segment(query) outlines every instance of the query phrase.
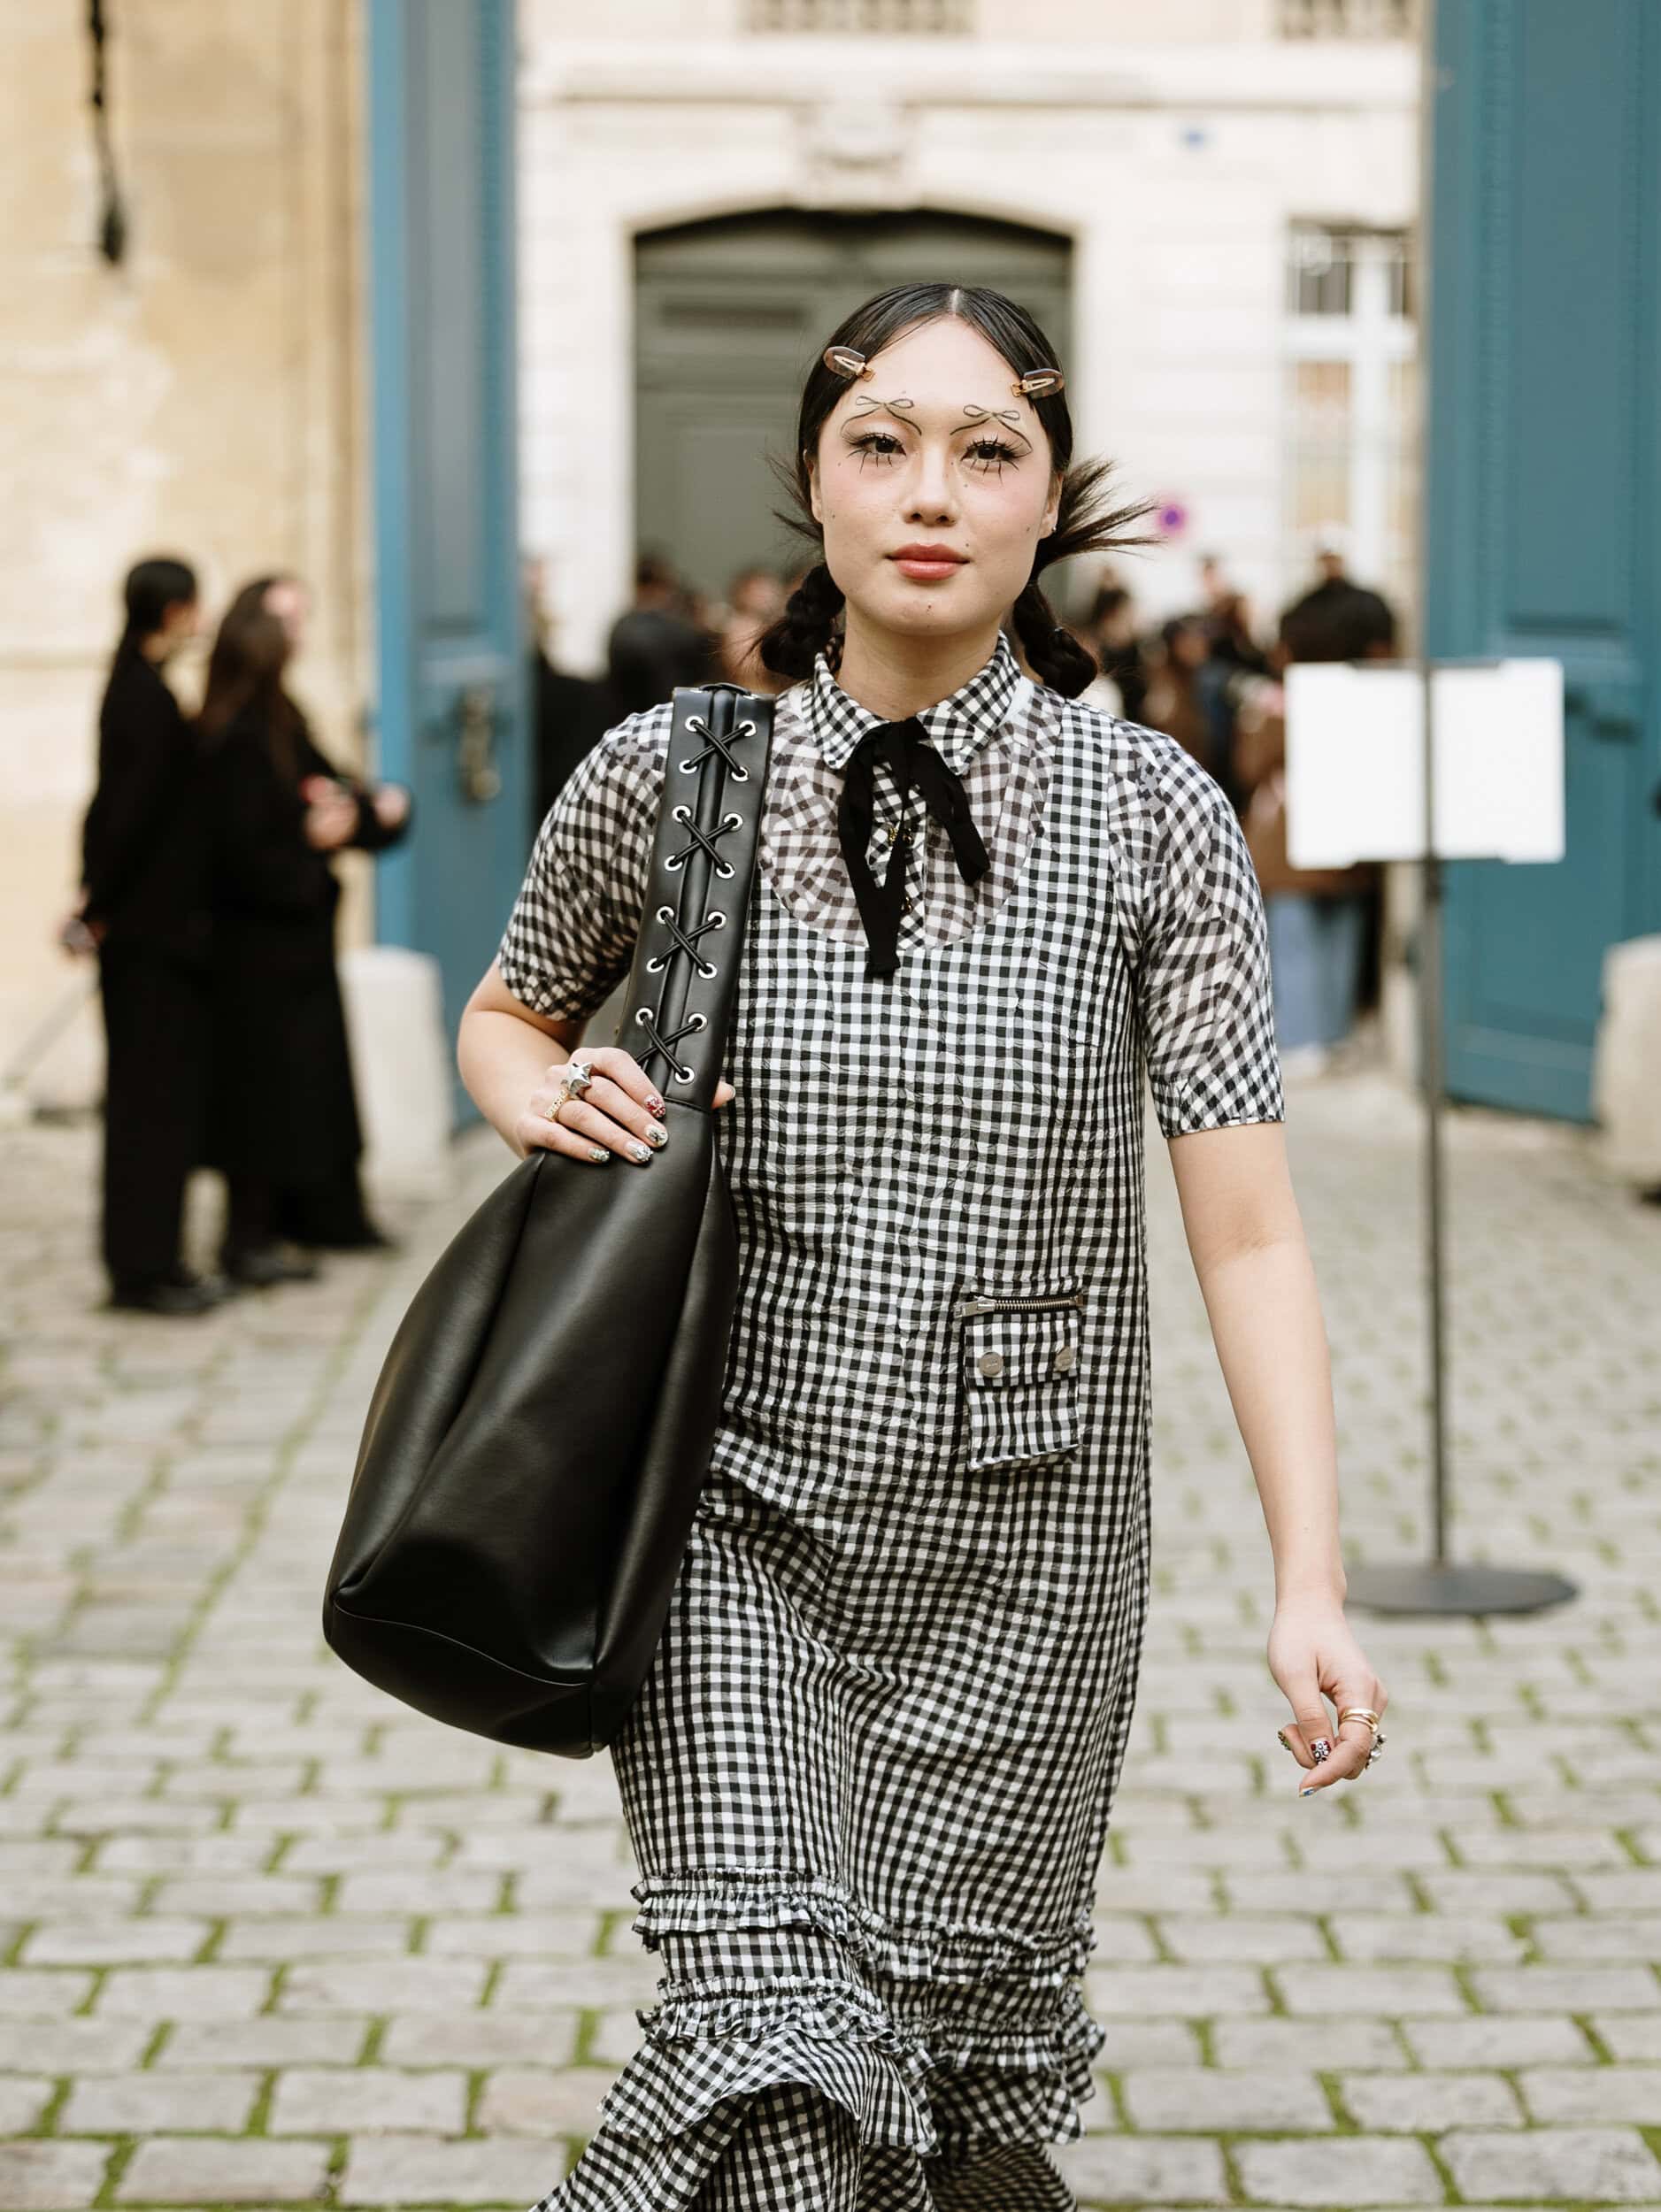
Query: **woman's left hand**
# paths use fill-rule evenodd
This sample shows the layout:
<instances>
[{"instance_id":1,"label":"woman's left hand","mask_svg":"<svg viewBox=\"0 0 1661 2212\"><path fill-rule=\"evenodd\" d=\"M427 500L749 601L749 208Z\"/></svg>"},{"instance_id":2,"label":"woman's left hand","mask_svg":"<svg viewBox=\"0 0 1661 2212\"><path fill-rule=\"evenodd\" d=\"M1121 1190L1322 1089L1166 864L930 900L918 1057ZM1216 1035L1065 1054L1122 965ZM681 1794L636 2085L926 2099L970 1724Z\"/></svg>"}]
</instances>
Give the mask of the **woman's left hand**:
<instances>
[{"instance_id":1,"label":"woman's left hand","mask_svg":"<svg viewBox=\"0 0 1661 2212\"><path fill-rule=\"evenodd\" d=\"M1334 1731L1322 1701L1324 1693L1338 1713L1350 1707L1366 1707L1381 1717L1388 1705L1388 1692L1367 1662L1344 1616L1342 1601L1334 1597L1286 1598L1277 1605L1268 1642L1267 1659L1272 1676L1292 1706L1293 1723L1279 1735L1307 1772L1300 1777L1299 1795L1357 1775L1366 1764L1374 1741L1372 1728L1357 1717Z\"/></svg>"}]
</instances>

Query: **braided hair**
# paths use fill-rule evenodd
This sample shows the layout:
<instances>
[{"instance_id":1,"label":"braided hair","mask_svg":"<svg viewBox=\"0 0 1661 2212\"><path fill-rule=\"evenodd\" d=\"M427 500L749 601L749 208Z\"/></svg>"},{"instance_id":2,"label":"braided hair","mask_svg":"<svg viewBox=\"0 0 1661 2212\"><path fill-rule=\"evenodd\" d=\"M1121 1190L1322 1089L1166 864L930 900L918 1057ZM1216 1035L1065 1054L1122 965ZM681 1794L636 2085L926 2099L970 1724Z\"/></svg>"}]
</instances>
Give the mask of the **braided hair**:
<instances>
[{"instance_id":1,"label":"braided hair","mask_svg":"<svg viewBox=\"0 0 1661 2212\"><path fill-rule=\"evenodd\" d=\"M1038 579L1042 569L1077 554L1120 549L1150 541L1129 532L1150 510L1150 503L1116 504L1111 494L1111 464L1096 458L1073 466L1073 425L1064 392L1035 396L1030 400L1049 440L1052 466L1062 477L1057 527L1037 542L1031 577L1012 607L1011 620L1027 659L1045 684L1068 696L1078 696L1100 672L1095 657L1059 621ZM838 663L843 595L823 560L823 531L812 516L811 466L821 429L848 387L818 354L804 387L793 460L775 465L792 504L779 518L813 544L821 557L809 569L782 613L759 641L760 657L773 672L795 680L811 675L819 652ZM829 343L871 357L918 326L950 318L966 322L991 343L1019 377L1054 364L1057 356L1047 337L1027 311L1000 293L981 288L931 283L896 287L868 300L842 321Z\"/></svg>"}]
</instances>

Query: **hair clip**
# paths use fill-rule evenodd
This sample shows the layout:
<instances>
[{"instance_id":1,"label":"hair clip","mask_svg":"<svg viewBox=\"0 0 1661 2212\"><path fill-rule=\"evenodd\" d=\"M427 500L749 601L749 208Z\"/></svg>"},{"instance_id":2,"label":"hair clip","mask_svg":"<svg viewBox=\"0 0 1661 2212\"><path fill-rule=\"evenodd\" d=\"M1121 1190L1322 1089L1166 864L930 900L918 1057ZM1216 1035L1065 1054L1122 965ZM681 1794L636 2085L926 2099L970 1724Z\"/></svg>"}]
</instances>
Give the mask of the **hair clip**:
<instances>
[{"instance_id":1,"label":"hair clip","mask_svg":"<svg viewBox=\"0 0 1661 2212\"><path fill-rule=\"evenodd\" d=\"M832 373L850 380L868 379L875 373L868 365L865 355L851 348L832 345L824 349L822 362Z\"/></svg>"},{"instance_id":2,"label":"hair clip","mask_svg":"<svg viewBox=\"0 0 1661 2212\"><path fill-rule=\"evenodd\" d=\"M1031 398L1054 396L1061 392L1065 385L1063 372L1052 367L1045 367L1026 373L1010 388L1015 396Z\"/></svg>"}]
</instances>

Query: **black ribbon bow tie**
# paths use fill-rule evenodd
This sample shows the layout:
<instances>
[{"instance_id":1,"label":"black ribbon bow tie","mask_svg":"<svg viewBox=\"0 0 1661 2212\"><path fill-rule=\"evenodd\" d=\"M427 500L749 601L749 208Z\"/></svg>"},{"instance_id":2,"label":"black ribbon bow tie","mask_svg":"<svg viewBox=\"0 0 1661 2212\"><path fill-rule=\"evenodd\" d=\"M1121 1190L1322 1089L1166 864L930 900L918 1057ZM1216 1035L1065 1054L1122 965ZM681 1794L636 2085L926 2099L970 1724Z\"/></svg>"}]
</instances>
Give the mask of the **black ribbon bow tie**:
<instances>
[{"instance_id":1,"label":"black ribbon bow tie","mask_svg":"<svg viewBox=\"0 0 1661 2212\"><path fill-rule=\"evenodd\" d=\"M893 850L882 882L874 878L866 858L875 812L873 770L878 760L883 761L893 781L901 819L913 787L920 794L927 812L947 830L959 873L971 885L987 873L990 862L970 814L962 781L934 749L919 718L876 725L865 733L848 763L838 808L838 837L866 934L866 979L891 974L898 965L897 942L906 873L903 853Z\"/></svg>"}]
</instances>

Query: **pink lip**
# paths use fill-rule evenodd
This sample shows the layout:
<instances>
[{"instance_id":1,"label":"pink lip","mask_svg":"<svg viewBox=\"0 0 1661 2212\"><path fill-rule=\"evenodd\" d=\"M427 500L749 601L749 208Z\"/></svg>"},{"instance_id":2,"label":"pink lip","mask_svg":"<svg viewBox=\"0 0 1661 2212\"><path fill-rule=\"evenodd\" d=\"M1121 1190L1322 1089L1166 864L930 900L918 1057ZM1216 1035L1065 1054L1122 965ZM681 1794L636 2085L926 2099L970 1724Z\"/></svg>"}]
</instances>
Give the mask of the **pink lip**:
<instances>
[{"instance_id":1,"label":"pink lip","mask_svg":"<svg viewBox=\"0 0 1661 2212\"><path fill-rule=\"evenodd\" d=\"M967 557L943 545L919 543L906 546L889 557L904 573L920 580L936 580L948 577L966 562Z\"/></svg>"}]
</instances>

